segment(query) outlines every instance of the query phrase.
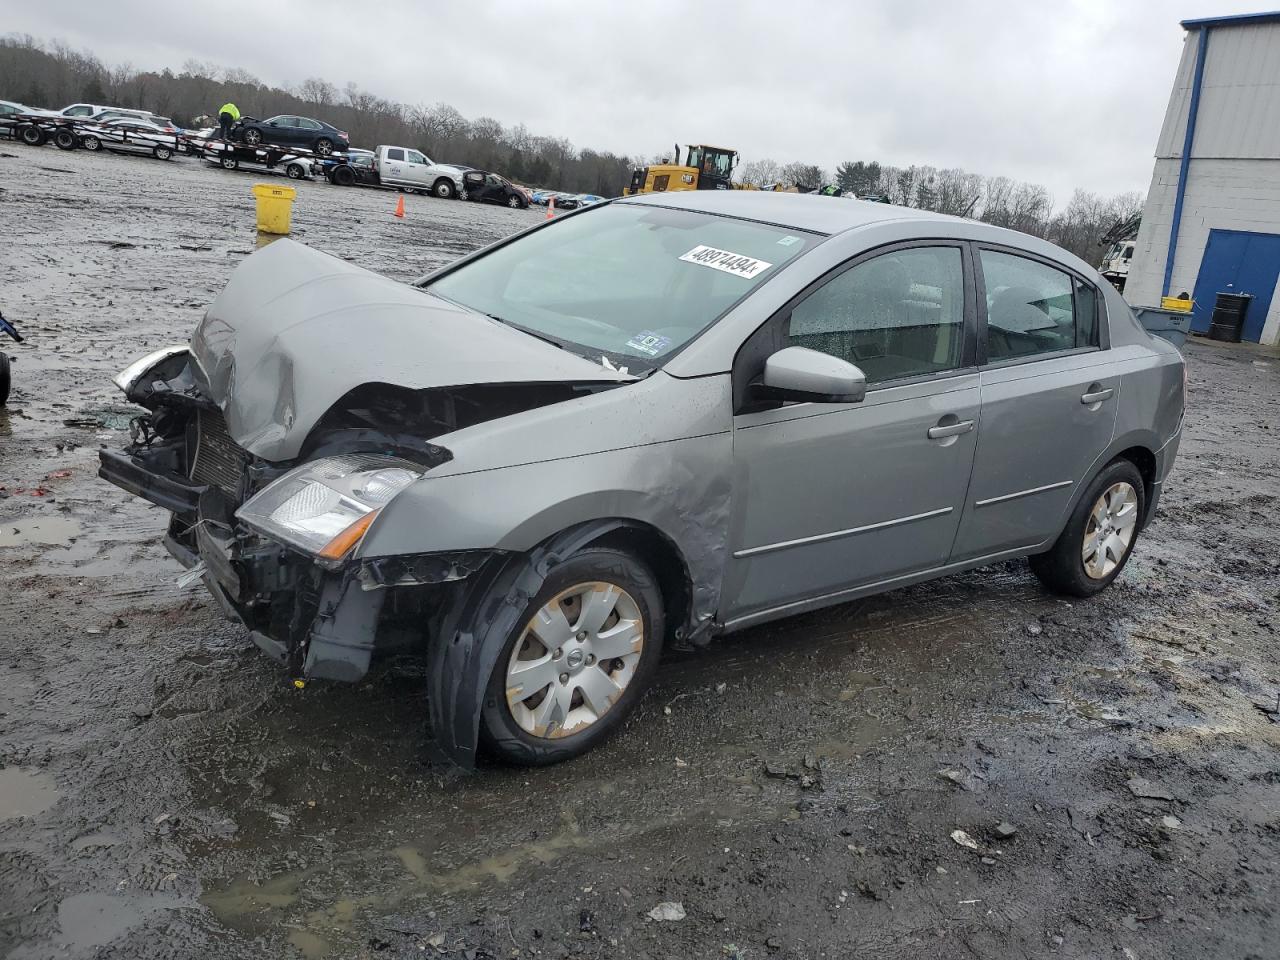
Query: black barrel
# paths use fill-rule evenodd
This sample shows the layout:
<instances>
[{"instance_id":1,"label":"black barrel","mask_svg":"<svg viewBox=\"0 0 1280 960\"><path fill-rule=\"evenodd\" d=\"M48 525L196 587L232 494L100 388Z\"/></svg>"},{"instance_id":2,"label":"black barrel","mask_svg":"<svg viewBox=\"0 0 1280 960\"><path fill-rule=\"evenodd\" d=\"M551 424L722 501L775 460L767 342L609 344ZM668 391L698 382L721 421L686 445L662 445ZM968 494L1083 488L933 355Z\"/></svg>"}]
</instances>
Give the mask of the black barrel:
<instances>
[{"instance_id":1,"label":"black barrel","mask_svg":"<svg viewBox=\"0 0 1280 960\"><path fill-rule=\"evenodd\" d=\"M1252 295L1243 295L1218 292L1208 334L1210 339L1219 341L1237 343L1241 341L1244 322Z\"/></svg>"}]
</instances>

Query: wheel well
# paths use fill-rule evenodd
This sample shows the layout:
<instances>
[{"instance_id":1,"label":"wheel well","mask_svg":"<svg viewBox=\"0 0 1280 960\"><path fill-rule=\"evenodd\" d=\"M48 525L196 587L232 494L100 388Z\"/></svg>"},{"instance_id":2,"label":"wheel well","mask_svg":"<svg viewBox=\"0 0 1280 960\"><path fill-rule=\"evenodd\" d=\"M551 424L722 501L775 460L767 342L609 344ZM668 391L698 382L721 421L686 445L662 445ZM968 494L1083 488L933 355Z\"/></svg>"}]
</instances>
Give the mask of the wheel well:
<instances>
[{"instance_id":1,"label":"wheel well","mask_svg":"<svg viewBox=\"0 0 1280 960\"><path fill-rule=\"evenodd\" d=\"M656 528L639 522L631 521L624 526L611 531L592 541L591 546L606 546L632 553L650 567L658 581L666 614L666 641L673 641L685 635L690 606L690 575L682 554L673 542Z\"/></svg>"},{"instance_id":2,"label":"wheel well","mask_svg":"<svg viewBox=\"0 0 1280 960\"><path fill-rule=\"evenodd\" d=\"M1143 447L1131 447L1117 454L1112 460L1127 459L1139 470L1143 480L1146 497L1149 502L1156 478L1156 459L1154 454L1149 450Z\"/></svg>"}]
</instances>

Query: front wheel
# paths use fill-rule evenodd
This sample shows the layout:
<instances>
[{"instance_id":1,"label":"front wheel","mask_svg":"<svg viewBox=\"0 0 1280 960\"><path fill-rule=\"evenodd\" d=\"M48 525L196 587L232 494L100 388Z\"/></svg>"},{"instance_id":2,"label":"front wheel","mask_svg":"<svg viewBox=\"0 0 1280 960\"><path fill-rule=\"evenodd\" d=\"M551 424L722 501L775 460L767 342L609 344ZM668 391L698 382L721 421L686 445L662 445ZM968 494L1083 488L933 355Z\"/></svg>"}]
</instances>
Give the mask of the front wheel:
<instances>
[{"instance_id":1,"label":"front wheel","mask_svg":"<svg viewBox=\"0 0 1280 960\"><path fill-rule=\"evenodd\" d=\"M299 164L294 163L287 166L286 171L288 178L297 180L302 179L305 173L303 167Z\"/></svg>"},{"instance_id":2,"label":"front wheel","mask_svg":"<svg viewBox=\"0 0 1280 960\"><path fill-rule=\"evenodd\" d=\"M54 142L57 147L64 150L71 150L76 148L77 144L76 138L73 131L64 128L57 131L54 136Z\"/></svg>"},{"instance_id":3,"label":"front wheel","mask_svg":"<svg viewBox=\"0 0 1280 960\"><path fill-rule=\"evenodd\" d=\"M656 578L646 565L625 552L609 548L586 548L552 569L539 592L528 603L521 626L508 638L491 677L482 713L481 732L485 744L503 760L524 765L547 765L580 755L610 736L636 707L656 671L664 634L664 610Z\"/></svg>"},{"instance_id":4,"label":"front wheel","mask_svg":"<svg viewBox=\"0 0 1280 960\"><path fill-rule=\"evenodd\" d=\"M173 150L166 146L158 145L153 148L153 155L160 160L170 160L173 154Z\"/></svg>"},{"instance_id":5,"label":"front wheel","mask_svg":"<svg viewBox=\"0 0 1280 960\"><path fill-rule=\"evenodd\" d=\"M219 158L219 162L222 168L228 170L234 170L238 168L238 159L233 156L224 155Z\"/></svg>"},{"instance_id":6,"label":"front wheel","mask_svg":"<svg viewBox=\"0 0 1280 960\"><path fill-rule=\"evenodd\" d=\"M1048 552L1030 557L1031 568L1038 578L1053 592L1079 597L1091 596L1106 588L1119 574L1132 554L1145 508L1144 484L1139 470L1129 460L1117 460L1110 464L1094 479L1078 502L1062 534Z\"/></svg>"},{"instance_id":7,"label":"front wheel","mask_svg":"<svg viewBox=\"0 0 1280 960\"><path fill-rule=\"evenodd\" d=\"M436 197L443 199L453 199L456 195L457 191L454 185L451 181L442 178L435 183L433 188L433 192Z\"/></svg>"},{"instance_id":8,"label":"front wheel","mask_svg":"<svg viewBox=\"0 0 1280 960\"><path fill-rule=\"evenodd\" d=\"M101 142L95 135L87 135L81 138L81 144L83 148L91 152L97 151L101 149Z\"/></svg>"},{"instance_id":9,"label":"front wheel","mask_svg":"<svg viewBox=\"0 0 1280 960\"><path fill-rule=\"evenodd\" d=\"M257 146L262 142L263 136L261 131L255 128L249 128L244 131L242 139L244 143L250 146Z\"/></svg>"}]
</instances>

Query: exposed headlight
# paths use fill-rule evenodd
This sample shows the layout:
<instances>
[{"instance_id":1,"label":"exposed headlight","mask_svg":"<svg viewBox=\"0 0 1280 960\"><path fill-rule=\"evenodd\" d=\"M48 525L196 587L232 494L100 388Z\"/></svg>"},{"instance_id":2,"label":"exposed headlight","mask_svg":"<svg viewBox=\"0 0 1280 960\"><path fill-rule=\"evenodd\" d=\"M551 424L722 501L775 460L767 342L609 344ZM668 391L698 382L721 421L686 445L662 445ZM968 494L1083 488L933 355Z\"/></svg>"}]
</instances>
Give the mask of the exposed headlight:
<instances>
[{"instance_id":1,"label":"exposed headlight","mask_svg":"<svg viewBox=\"0 0 1280 960\"><path fill-rule=\"evenodd\" d=\"M189 349L187 345L172 345L158 350L135 361L115 376L112 381L127 395L130 391L148 371L169 358L181 354L186 353Z\"/></svg>"},{"instance_id":2,"label":"exposed headlight","mask_svg":"<svg viewBox=\"0 0 1280 960\"><path fill-rule=\"evenodd\" d=\"M358 543L382 507L401 491L423 475L425 471L420 465L389 456L357 454L324 458L302 465L276 480L246 502L235 514L239 520L260 533L324 560L340 560Z\"/></svg>"}]
</instances>

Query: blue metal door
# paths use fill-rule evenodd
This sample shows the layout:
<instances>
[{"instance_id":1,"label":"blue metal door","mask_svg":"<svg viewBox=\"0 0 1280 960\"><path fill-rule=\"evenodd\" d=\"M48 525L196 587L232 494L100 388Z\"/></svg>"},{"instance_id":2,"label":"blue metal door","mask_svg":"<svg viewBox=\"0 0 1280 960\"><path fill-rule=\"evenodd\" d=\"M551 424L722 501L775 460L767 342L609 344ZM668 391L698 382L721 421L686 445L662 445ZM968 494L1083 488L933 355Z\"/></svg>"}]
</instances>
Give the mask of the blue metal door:
<instances>
[{"instance_id":1,"label":"blue metal door","mask_svg":"<svg viewBox=\"0 0 1280 960\"><path fill-rule=\"evenodd\" d=\"M1214 229L1210 231L1195 287L1191 330L1202 333L1208 331L1217 294L1222 292L1253 295L1242 333L1243 340L1256 342L1260 339L1280 272L1280 235Z\"/></svg>"}]
</instances>

